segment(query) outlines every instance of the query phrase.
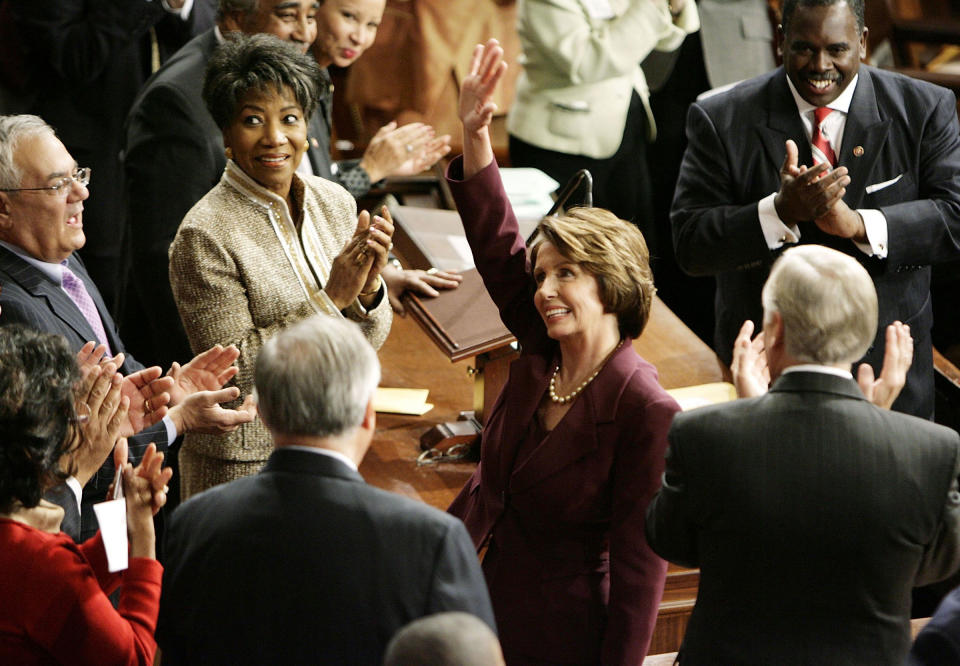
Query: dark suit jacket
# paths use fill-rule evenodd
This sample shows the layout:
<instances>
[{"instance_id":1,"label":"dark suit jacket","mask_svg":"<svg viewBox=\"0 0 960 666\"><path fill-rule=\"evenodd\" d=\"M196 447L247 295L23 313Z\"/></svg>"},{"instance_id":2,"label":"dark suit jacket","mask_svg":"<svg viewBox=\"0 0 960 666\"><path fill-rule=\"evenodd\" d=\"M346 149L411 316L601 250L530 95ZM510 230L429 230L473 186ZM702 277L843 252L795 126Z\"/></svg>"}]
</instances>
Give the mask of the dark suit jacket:
<instances>
[{"instance_id":1,"label":"dark suit jacket","mask_svg":"<svg viewBox=\"0 0 960 666\"><path fill-rule=\"evenodd\" d=\"M493 627L493 616L475 553L461 522L423 504L364 484L362 477L340 461L311 451L277 449L259 474L213 488L191 498L173 513L165 544L164 588L157 634L165 663L226 664L380 664L387 643L397 629L422 616L443 611L463 611L477 615Z\"/></svg>"},{"instance_id":2,"label":"dark suit jacket","mask_svg":"<svg viewBox=\"0 0 960 666\"><path fill-rule=\"evenodd\" d=\"M168 251L184 215L220 180L226 161L221 131L208 112L201 93L207 63L218 45L215 32L211 29L191 40L168 61L146 84L133 103L126 125L123 160L126 182L127 216L131 242L131 253L127 303L132 306L123 318L124 329L136 333L135 350L139 355L164 366L190 357L190 348L169 286ZM331 175L330 134L324 107L309 120L310 146L307 155L316 174L329 179ZM151 308L145 310L134 307L141 302L151 302Z\"/></svg>"},{"instance_id":3,"label":"dark suit jacket","mask_svg":"<svg viewBox=\"0 0 960 666\"><path fill-rule=\"evenodd\" d=\"M492 408L484 428L480 466L448 510L463 519L478 549L493 538L483 563L507 661L523 656L534 661L572 663L636 664L643 659L652 634L664 582L665 564L649 548L643 537L644 509L659 485L667 429L678 405L657 383L656 369L638 356L627 339L573 404L563 420L525 460L516 457L559 359L556 342L547 337L543 322L533 305L533 285L522 236L501 185L496 163L466 182L462 180L462 162L455 160L447 173L479 271L506 324L521 343L522 355L512 363L505 387Z\"/></svg>"},{"instance_id":4,"label":"dark suit jacket","mask_svg":"<svg viewBox=\"0 0 960 666\"><path fill-rule=\"evenodd\" d=\"M954 588L942 601L933 616L917 636L910 651L908 662L909 666L946 666L960 664L960 588Z\"/></svg>"},{"instance_id":5,"label":"dark suit jacket","mask_svg":"<svg viewBox=\"0 0 960 666\"><path fill-rule=\"evenodd\" d=\"M122 176L118 157L124 119L137 92L149 76L151 61L151 41L147 31L155 27L161 58L184 44L189 33L189 23L164 10L159 0L131 0L119 3L114 0L46 0L42 2L12 2L20 34L35 68L31 84L39 90L30 112L40 116L51 125L78 163L93 168L92 196L85 204L86 255L120 257L123 237ZM111 292L113 285L100 285Z\"/></svg>"},{"instance_id":6,"label":"dark suit jacket","mask_svg":"<svg viewBox=\"0 0 960 666\"><path fill-rule=\"evenodd\" d=\"M911 325L915 355L906 386L893 408L927 418L933 414L933 378L930 332L932 318L929 298L930 264L960 256L960 135L954 95L948 90L862 65L837 160L849 168L851 181L844 200L852 208L879 209L886 217L889 233L889 251L886 260L867 257L850 242L821 232L812 222L800 224L801 243L819 243L842 251L858 259L871 274L878 293L880 312L877 338L865 358L878 372L882 364L885 327L895 319ZM758 221L757 202L780 188L779 171L785 156L784 140L791 138L798 143L801 164L812 165L810 148L782 67L690 107L687 123L688 145L677 186L671 217L679 265L692 274L717 276L715 348L728 363L736 335L745 318L761 324L761 288L779 251L768 250ZM898 182L866 195L866 187L903 176ZM864 148L860 157L853 153L856 146Z\"/></svg>"},{"instance_id":7,"label":"dark suit jacket","mask_svg":"<svg viewBox=\"0 0 960 666\"><path fill-rule=\"evenodd\" d=\"M78 351L86 342L97 339L92 328L68 295L58 286L37 269L5 248L0 246L0 283L3 287L0 293L0 325L22 324L39 331L63 335L71 347ZM112 482L115 470L112 457L111 455L83 490L82 534L85 539L95 533L98 525L91 505L105 499L108 486ZM113 353L126 352L113 321L96 286L78 257L73 254L67 262L70 269L83 280L98 310ZM130 460L136 466L149 443L154 442L161 451L167 450L168 444L166 428L161 422L128 439ZM120 370L124 375L141 370L143 366L127 354ZM71 515L71 507L64 505L67 515ZM66 493L61 496L73 501L72 495Z\"/></svg>"},{"instance_id":8,"label":"dark suit jacket","mask_svg":"<svg viewBox=\"0 0 960 666\"><path fill-rule=\"evenodd\" d=\"M956 491L960 463L960 437L956 432L917 418L877 408L866 401L854 381L815 371L782 374L766 396L692 410L675 416L662 488L648 508L647 537L654 550L670 561L700 568L700 588L680 653L682 664L901 664L909 647L911 587L947 577L960 564L960 494Z\"/></svg>"}]
</instances>

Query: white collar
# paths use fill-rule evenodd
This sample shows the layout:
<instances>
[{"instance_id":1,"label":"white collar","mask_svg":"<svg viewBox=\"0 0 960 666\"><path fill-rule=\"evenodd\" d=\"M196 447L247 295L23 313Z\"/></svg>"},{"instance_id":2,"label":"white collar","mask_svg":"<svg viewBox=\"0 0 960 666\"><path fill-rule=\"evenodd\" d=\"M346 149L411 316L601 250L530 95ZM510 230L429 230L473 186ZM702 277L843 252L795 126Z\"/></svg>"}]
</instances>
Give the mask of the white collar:
<instances>
[{"instance_id":1,"label":"white collar","mask_svg":"<svg viewBox=\"0 0 960 666\"><path fill-rule=\"evenodd\" d=\"M817 364L797 364L784 369L781 374L782 375L794 372L813 372L832 375L852 380L853 377L851 372L836 367Z\"/></svg>"},{"instance_id":2,"label":"white collar","mask_svg":"<svg viewBox=\"0 0 960 666\"><path fill-rule=\"evenodd\" d=\"M63 268L66 264L66 260L62 263L51 263L40 260L26 253L22 248L0 240L0 246L2 246L40 271L58 286L62 285Z\"/></svg>"},{"instance_id":3,"label":"white collar","mask_svg":"<svg viewBox=\"0 0 960 666\"><path fill-rule=\"evenodd\" d=\"M325 448L297 445L286 445L277 448L284 450L289 450L304 451L327 456L339 460L348 466L354 471L359 471L356 463L349 457L335 450Z\"/></svg>"}]
</instances>

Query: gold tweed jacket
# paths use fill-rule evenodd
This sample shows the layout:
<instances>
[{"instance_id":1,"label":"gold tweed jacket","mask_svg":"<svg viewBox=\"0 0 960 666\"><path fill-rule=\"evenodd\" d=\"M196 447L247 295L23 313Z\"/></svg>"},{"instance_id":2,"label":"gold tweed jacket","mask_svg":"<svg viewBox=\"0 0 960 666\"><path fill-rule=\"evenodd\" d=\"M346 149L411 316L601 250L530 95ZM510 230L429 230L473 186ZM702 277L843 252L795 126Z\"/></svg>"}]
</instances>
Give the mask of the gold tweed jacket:
<instances>
[{"instance_id":1,"label":"gold tweed jacket","mask_svg":"<svg viewBox=\"0 0 960 666\"><path fill-rule=\"evenodd\" d=\"M322 290L332 262L353 234L357 221L355 200L341 186L318 177L295 175L293 184L303 205L303 223L298 234L283 199L254 182L230 160L219 183L187 213L169 250L171 288L192 348L196 354L216 344L235 344L241 350L235 382L244 397L252 391L254 363L264 342L288 325L318 313L347 317L356 321L375 349L384 344L393 316L385 292L378 305L367 313L357 301L341 314ZM184 446L195 453L222 460L239 461L267 460L272 450L271 438L259 419L225 435L186 434Z\"/></svg>"}]
</instances>

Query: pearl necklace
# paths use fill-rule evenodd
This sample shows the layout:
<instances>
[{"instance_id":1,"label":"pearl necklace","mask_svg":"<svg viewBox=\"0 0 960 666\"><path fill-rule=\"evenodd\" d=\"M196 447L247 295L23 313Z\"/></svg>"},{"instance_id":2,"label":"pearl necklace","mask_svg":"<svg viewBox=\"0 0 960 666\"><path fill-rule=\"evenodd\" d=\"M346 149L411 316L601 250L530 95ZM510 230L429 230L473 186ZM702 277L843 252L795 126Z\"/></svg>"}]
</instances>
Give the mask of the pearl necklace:
<instances>
[{"instance_id":1,"label":"pearl necklace","mask_svg":"<svg viewBox=\"0 0 960 666\"><path fill-rule=\"evenodd\" d=\"M622 339L609 353L598 366L596 370L572 392L565 396L561 396L556 393L556 379L560 369L560 363L558 362L549 383L549 394L551 401L557 404L565 404L572 401L596 378L607 362L619 348L623 343Z\"/></svg>"},{"instance_id":2,"label":"pearl necklace","mask_svg":"<svg viewBox=\"0 0 960 666\"><path fill-rule=\"evenodd\" d=\"M580 393L596 378L603 366L603 364L589 377L584 381L572 392L565 396L559 396L556 392L555 383L556 385L556 378L560 369L560 365L558 363L551 378L549 385L549 395L552 402L559 404L565 404L573 401L576 396Z\"/></svg>"}]
</instances>

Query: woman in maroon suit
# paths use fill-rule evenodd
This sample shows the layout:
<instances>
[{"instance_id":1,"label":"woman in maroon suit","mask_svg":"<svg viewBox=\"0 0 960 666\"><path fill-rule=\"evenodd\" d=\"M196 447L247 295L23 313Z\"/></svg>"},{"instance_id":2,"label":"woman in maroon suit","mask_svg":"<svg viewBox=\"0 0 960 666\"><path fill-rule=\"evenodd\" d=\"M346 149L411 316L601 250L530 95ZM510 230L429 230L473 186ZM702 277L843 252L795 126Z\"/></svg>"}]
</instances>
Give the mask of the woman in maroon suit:
<instances>
[{"instance_id":1,"label":"woman in maroon suit","mask_svg":"<svg viewBox=\"0 0 960 666\"><path fill-rule=\"evenodd\" d=\"M646 245L638 229L599 208L574 209L564 216L543 219L529 256L502 187L487 130L494 108L490 96L506 67L497 42L476 48L469 76L462 83L459 114L464 126L464 156L451 164L448 176L478 268L502 318L521 344L521 357L511 365L509 379L490 414L484 430L480 466L449 509L464 520L479 551L486 548L483 564L507 663L640 664L650 643L667 565L651 551L644 538L644 511L660 484L668 428L678 405L658 384L655 368L635 354L631 342L646 325L654 290Z\"/></svg>"},{"instance_id":2,"label":"woman in maroon suit","mask_svg":"<svg viewBox=\"0 0 960 666\"><path fill-rule=\"evenodd\" d=\"M76 360L64 338L12 325L0 327L0 601L0 664L153 664L156 646L153 636L157 618L162 568L155 559L154 513L164 502L170 468L161 471L162 455L150 444L137 471L126 463L126 440L119 442L114 459L123 470L130 560L126 572L109 574L100 533L79 546L59 530L64 509L41 498L44 492L73 474L82 484L95 473L116 442L118 430L127 413L128 397L121 397L121 380L113 362L88 367L78 396L74 389L80 378ZM117 609L106 595L122 583ZM76 405L85 405L83 417L78 417Z\"/></svg>"}]
</instances>

